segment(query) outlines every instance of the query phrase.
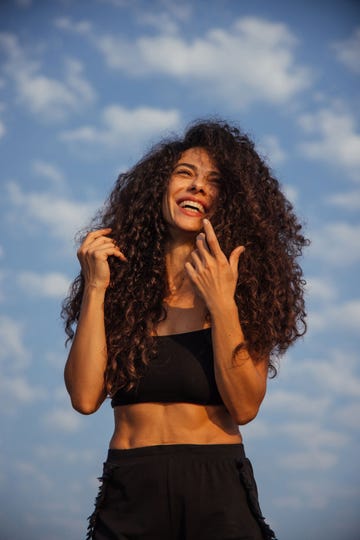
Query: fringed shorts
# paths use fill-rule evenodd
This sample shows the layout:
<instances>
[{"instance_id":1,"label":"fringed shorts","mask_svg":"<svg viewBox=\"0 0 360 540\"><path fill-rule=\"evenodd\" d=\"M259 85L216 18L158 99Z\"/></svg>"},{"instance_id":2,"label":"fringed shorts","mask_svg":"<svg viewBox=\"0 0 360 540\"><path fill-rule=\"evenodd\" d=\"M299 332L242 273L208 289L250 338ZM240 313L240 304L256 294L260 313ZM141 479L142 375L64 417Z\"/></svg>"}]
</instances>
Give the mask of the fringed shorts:
<instances>
[{"instance_id":1,"label":"fringed shorts","mask_svg":"<svg viewBox=\"0 0 360 540\"><path fill-rule=\"evenodd\" d=\"M265 521L259 506L257 489L250 461L246 458L242 444L214 444L208 445L176 444L151 446L124 450L110 449L104 467L98 496L95 503L95 509L89 520L87 540L272 540L276 537Z\"/></svg>"}]
</instances>

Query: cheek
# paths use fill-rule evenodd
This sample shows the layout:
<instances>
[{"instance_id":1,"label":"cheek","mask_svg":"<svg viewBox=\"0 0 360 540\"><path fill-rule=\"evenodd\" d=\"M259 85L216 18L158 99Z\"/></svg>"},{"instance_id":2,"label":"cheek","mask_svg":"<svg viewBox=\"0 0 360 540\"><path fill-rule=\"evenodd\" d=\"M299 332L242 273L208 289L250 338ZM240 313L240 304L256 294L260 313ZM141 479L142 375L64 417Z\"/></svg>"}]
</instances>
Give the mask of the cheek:
<instances>
[{"instance_id":1,"label":"cheek","mask_svg":"<svg viewBox=\"0 0 360 540\"><path fill-rule=\"evenodd\" d=\"M213 188L211 194L212 206L216 209L218 205L221 201L221 196L219 188Z\"/></svg>"},{"instance_id":2,"label":"cheek","mask_svg":"<svg viewBox=\"0 0 360 540\"><path fill-rule=\"evenodd\" d=\"M163 196L162 203L162 210L164 217L166 216L170 216L171 214L171 207L173 203L174 193L174 182L170 179L166 190Z\"/></svg>"}]
</instances>

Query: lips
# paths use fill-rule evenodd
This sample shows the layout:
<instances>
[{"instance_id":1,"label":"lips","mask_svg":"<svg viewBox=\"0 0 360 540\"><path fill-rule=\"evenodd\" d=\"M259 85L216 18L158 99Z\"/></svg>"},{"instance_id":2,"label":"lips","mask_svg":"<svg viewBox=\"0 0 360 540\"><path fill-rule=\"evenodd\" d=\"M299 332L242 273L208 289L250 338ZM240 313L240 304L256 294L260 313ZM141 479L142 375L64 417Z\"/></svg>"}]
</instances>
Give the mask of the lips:
<instances>
[{"instance_id":1,"label":"lips","mask_svg":"<svg viewBox=\"0 0 360 540\"><path fill-rule=\"evenodd\" d=\"M204 214L206 213L207 209L204 203L203 202L191 197L185 197L178 200L177 203L180 207L191 212L197 213Z\"/></svg>"}]
</instances>

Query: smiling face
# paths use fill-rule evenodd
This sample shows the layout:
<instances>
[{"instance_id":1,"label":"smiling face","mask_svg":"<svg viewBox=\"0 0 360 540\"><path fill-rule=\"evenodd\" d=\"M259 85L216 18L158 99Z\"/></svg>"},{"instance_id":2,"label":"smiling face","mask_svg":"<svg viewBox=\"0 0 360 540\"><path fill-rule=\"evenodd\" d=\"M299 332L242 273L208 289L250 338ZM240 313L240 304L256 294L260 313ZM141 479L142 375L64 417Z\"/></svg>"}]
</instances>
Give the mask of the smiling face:
<instances>
[{"instance_id":1,"label":"smiling face","mask_svg":"<svg viewBox=\"0 0 360 540\"><path fill-rule=\"evenodd\" d=\"M198 232L202 227L202 221L205 217L210 218L214 214L219 195L220 185L220 173L217 167L205 149L200 147L195 147L187 150L182 153L171 174L167 189L163 199L163 215L165 220L169 226L171 231Z\"/></svg>"}]
</instances>

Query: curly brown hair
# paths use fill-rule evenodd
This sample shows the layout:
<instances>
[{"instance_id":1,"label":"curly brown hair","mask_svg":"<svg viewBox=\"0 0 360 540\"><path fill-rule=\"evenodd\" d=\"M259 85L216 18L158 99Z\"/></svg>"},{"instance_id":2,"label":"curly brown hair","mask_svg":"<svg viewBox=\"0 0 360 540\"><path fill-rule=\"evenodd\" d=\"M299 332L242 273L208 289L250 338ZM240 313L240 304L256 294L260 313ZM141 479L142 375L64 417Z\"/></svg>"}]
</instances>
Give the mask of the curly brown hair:
<instances>
[{"instance_id":1,"label":"curly brown hair","mask_svg":"<svg viewBox=\"0 0 360 540\"><path fill-rule=\"evenodd\" d=\"M112 227L111 235L127 258L127 264L110 256L111 281L105 296L105 322L108 352L108 362L104 381L110 395L121 387L132 389L157 351L152 335L158 323L166 317L163 301L169 293L164 255L168 229L162 214L162 202L171 173L182 152L192 147L202 147L207 151L221 173L220 202L211 221L223 251L228 256L236 246L243 245L247 248L239 260L239 275L235 297L244 334L251 350L262 356L270 354L269 370L276 375L276 358L283 354L292 343L306 332L304 300L304 281L302 271L297 261L308 241L301 233L301 226L290 203L285 197L268 167L255 150L253 141L237 127L218 120L206 120L192 124L183 137L163 141L154 147L129 171L120 175L104 207L92 224L92 228ZM74 336L73 326L78 322L84 286L84 279L81 272L72 284L69 295L63 303L62 313L69 342Z\"/></svg>"}]
</instances>

